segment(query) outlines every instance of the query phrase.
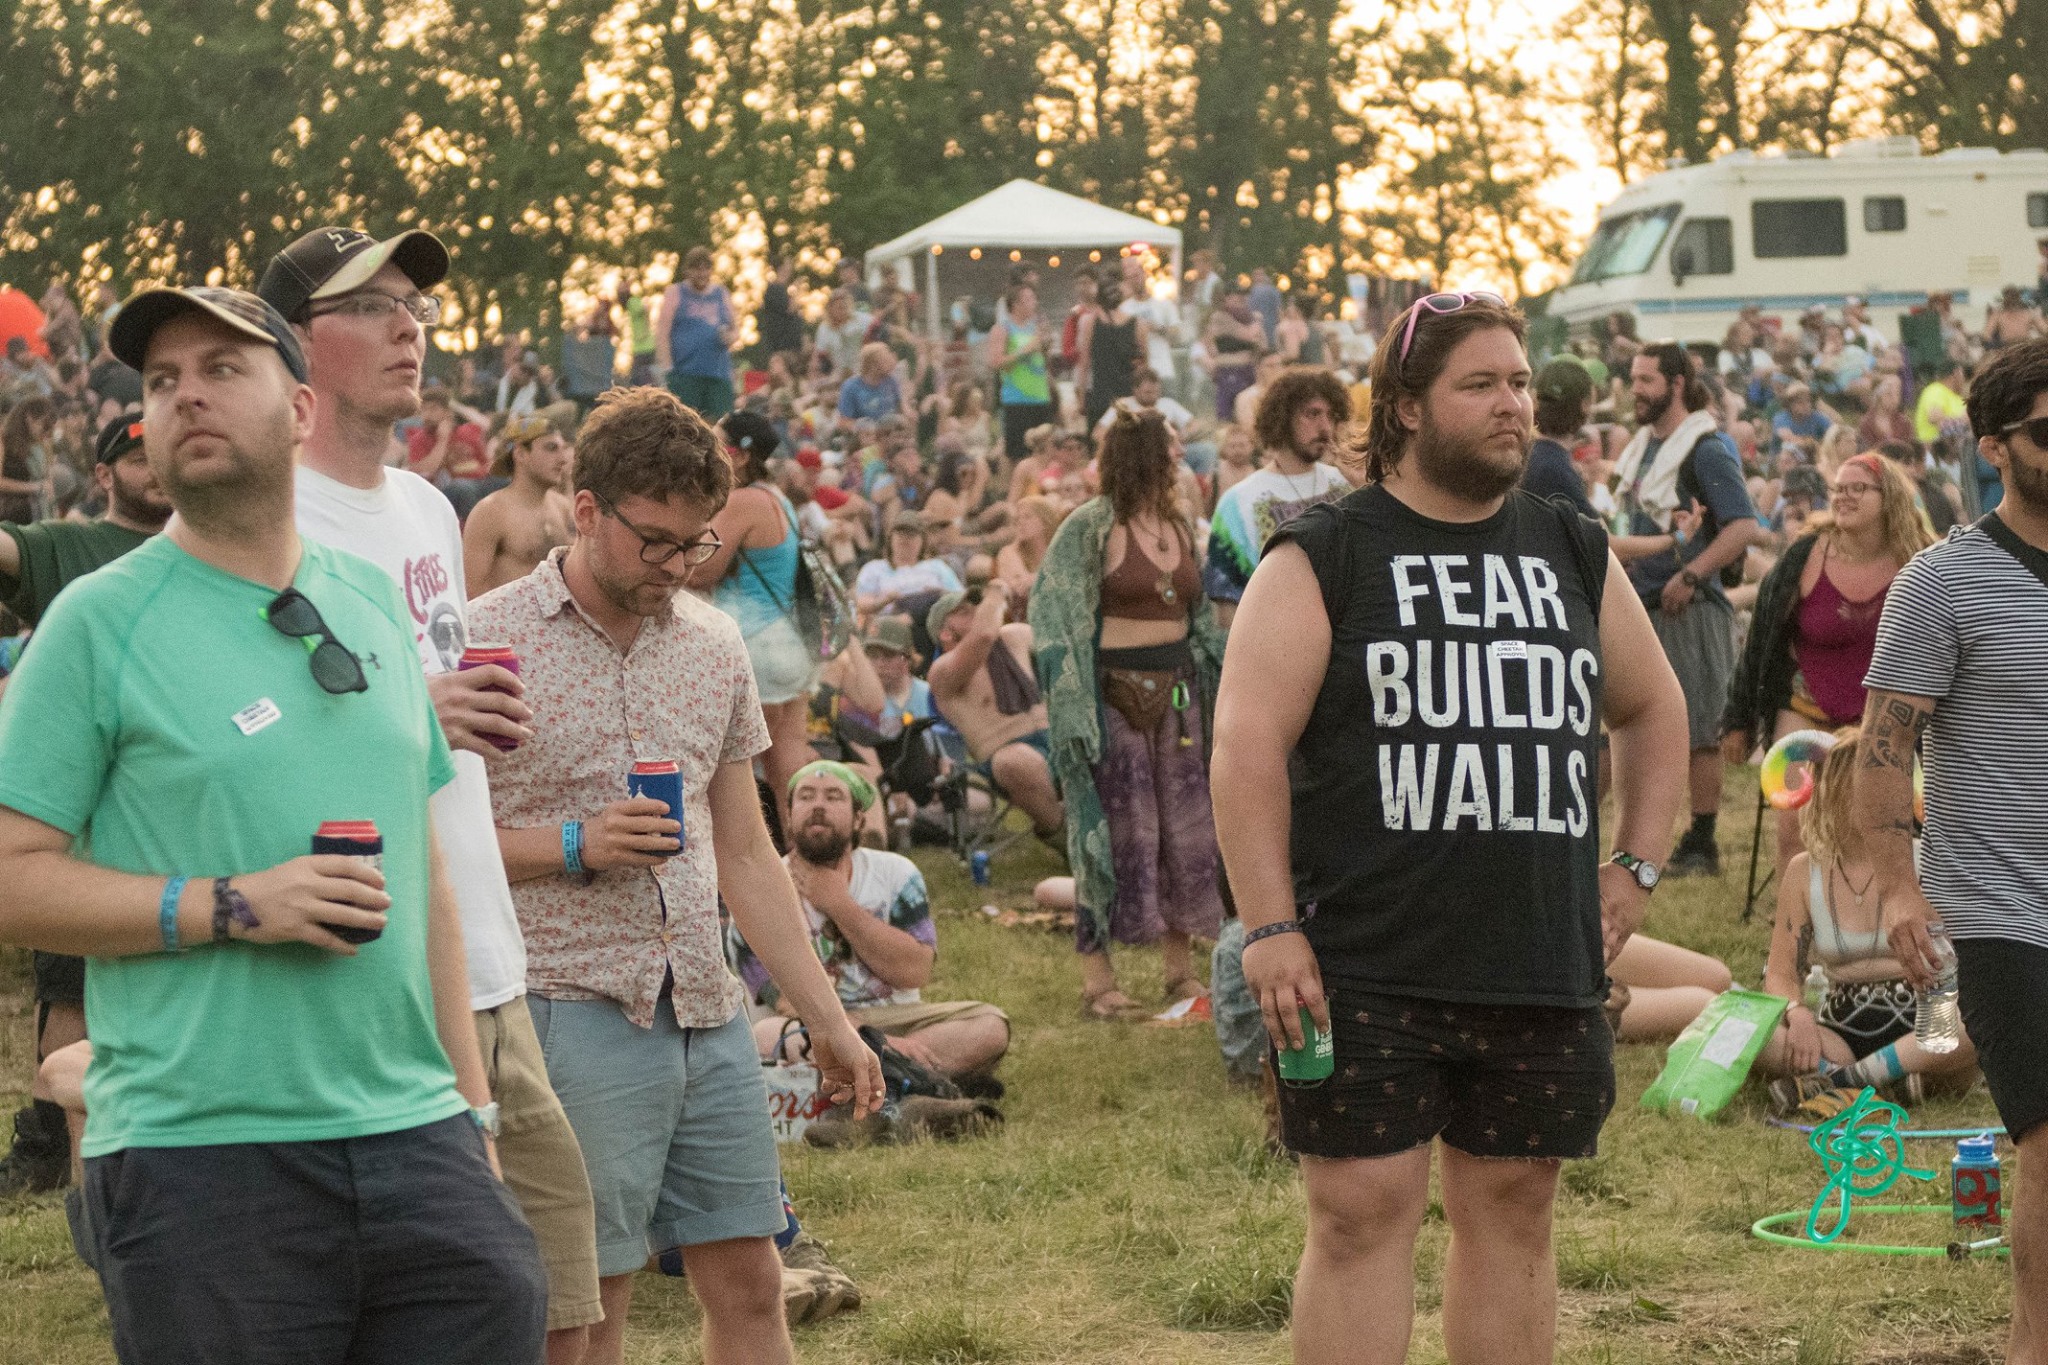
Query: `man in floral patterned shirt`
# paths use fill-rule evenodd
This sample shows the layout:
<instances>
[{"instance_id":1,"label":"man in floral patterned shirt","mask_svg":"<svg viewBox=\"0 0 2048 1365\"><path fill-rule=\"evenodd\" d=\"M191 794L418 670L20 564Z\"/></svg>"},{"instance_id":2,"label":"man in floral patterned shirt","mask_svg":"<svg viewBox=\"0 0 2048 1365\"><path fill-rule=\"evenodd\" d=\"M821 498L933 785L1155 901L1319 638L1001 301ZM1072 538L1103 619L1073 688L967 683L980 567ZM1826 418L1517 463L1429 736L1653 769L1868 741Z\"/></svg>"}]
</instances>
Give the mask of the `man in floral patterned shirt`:
<instances>
[{"instance_id":1,"label":"man in floral patterned shirt","mask_svg":"<svg viewBox=\"0 0 2048 1365\"><path fill-rule=\"evenodd\" d=\"M472 636L514 648L537 734L502 763L492 789L495 819L528 951L529 1004L554 1086L580 1141L595 1198L603 1323L592 1330L589 1365L621 1362L632 1276L655 1250L681 1246L687 1276L704 1310L707 1359L790 1359L773 1237L787 1226L764 1085L743 1007L745 993L723 962L717 902L719 895L811 1035L825 1090L863 1112L883 1099L879 1063L860 1041L810 947L796 896L761 818L751 760L769 746L747 654L731 619L681 589L718 543L708 524L730 493L732 476L713 428L665 391L638 388L604 396L579 435L574 498L577 542L471 606ZM629 767L648 760L673 760L682 775L682 810L624 795Z\"/></svg>"}]
</instances>

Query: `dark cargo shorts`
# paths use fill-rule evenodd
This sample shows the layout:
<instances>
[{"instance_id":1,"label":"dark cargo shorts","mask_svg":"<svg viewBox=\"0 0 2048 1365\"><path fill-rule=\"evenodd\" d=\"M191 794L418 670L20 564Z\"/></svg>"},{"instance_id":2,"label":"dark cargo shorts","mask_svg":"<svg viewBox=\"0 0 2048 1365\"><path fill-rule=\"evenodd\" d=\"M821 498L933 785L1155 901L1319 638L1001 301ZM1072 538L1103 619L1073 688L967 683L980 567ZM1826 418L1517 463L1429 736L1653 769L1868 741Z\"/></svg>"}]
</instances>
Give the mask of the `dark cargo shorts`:
<instances>
[{"instance_id":1,"label":"dark cargo shorts","mask_svg":"<svg viewBox=\"0 0 2048 1365\"><path fill-rule=\"evenodd\" d=\"M1437 1138L1473 1156L1551 1159L1592 1157L1615 1092L1612 1033L1601 1009L1476 1005L1359 992L1326 983L1334 1038L1335 1074L1321 1083L1279 1086L1283 1139L1288 1149L1303 1155L1339 1159L1388 1156L1415 1148Z\"/></svg>"}]
</instances>

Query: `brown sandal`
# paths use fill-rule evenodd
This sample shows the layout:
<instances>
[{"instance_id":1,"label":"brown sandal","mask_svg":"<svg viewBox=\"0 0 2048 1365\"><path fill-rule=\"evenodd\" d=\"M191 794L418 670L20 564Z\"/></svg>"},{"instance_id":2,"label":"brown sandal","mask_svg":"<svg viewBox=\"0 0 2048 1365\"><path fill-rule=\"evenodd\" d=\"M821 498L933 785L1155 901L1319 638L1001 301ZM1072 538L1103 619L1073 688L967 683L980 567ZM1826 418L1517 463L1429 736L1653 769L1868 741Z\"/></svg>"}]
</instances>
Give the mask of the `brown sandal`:
<instances>
[{"instance_id":1,"label":"brown sandal","mask_svg":"<svg viewBox=\"0 0 2048 1365\"><path fill-rule=\"evenodd\" d=\"M1205 998L1209 994L1208 989L1195 975L1191 974L1166 984L1165 1001L1170 1005L1184 1000Z\"/></svg>"}]
</instances>

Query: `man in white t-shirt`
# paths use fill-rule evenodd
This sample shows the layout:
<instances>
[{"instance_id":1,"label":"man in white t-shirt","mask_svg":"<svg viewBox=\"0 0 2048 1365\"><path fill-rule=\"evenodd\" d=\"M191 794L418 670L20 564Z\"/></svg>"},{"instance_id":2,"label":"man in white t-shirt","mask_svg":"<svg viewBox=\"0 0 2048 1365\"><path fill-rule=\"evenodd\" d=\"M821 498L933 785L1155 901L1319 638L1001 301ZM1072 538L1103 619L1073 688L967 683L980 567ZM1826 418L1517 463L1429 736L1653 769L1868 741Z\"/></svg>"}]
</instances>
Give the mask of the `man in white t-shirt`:
<instances>
[{"instance_id":1,"label":"man in white t-shirt","mask_svg":"<svg viewBox=\"0 0 2048 1365\"><path fill-rule=\"evenodd\" d=\"M439 301L423 293L446 278L448 253L430 233L412 230L382 243L359 231L325 227L301 237L272 260L258 288L293 325L304 345L317 405L296 485L298 526L304 535L371 561L396 580L413 619L418 660L455 761L456 778L431 798L431 815L459 902L473 1011L493 1098L502 1175L537 1236L549 1278L548 1351L551 1363L579 1359L591 1325L603 1319L598 1290L594 1211L580 1148L552 1089L525 1002L526 954L495 832L485 761L531 737L517 675L495 665L463 671L460 660L468 640L461 532L451 503L425 479L381 462L394 423L417 413L426 328L439 318ZM375 670L410 666L410 660L365 660Z\"/></svg>"},{"instance_id":2,"label":"man in white t-shirt","mask_svg":"<svg viewBox=\"0 0 2048 1365\"><path fill-rule=\"evenodd\" d=\"M1142 318L1147 324L1147 349L1145 362L1164 384L1172 385L1178 376L1172 347L1180 329L1180 310L1171 299L1158 297L1153 294L1142 256L1128 255L1123 258L1124 301L1116 308L1119 319Z\"/></svg>"},{"instance_id":3,"label":"man in white t-shirt","mask_svg":"<svg viewBox=\"0 0 2048 1365\"><path fill-rule=\"evenodd\" d=\"M1280 527L1311 506L1340 498L1352 491L1344 475L1325 461L1335 450L1338 431L1351 419L1351 395L1329 370L1308 367L1287 368L1263 388L1251 426L1262 454L1263 466L1231 487L1219 500L1212 520L1204 573L1205 593L1216 605L1219 622L1227 627L1266 543Z\"/></svg>"},{"instance_id":4,"label":"man in white t-shirt","mask_svg":"<svg viewBox=\"0 0 2048 1365\"><path fill-rule=\"evenodd\" d=\"M1174 431L1185 440L1194 415L1184 406L1170 397L1164 396L1161 374L1148 366L1141 366L1133 374L1133 395L1108 408L1095 426L1097 437L1108 430L1120 406L1140 413L1157 411Z\"/></svg>"}]
</instances>

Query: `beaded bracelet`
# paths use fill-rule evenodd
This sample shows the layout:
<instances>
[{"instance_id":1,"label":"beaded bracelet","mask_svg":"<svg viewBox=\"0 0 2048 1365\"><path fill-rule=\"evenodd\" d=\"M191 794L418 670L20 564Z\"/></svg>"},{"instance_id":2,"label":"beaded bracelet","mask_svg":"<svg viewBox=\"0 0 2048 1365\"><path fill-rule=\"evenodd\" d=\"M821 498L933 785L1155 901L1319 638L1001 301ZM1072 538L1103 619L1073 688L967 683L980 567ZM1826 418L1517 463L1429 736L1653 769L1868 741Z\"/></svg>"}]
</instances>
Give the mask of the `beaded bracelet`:
<instances>
[{"instance_id":1,"label":"beaded bracelet","mask_svg":"<svg viewBox=\"0 0 2048 1365\"><path fill-rule=\"evenodd\" d=\"M1299 920L1289 919L1275 922L1250 931L1245 936L1246 946L1263 939L1283 934L1305 932Z\"/></svg>"}]
</instances>

